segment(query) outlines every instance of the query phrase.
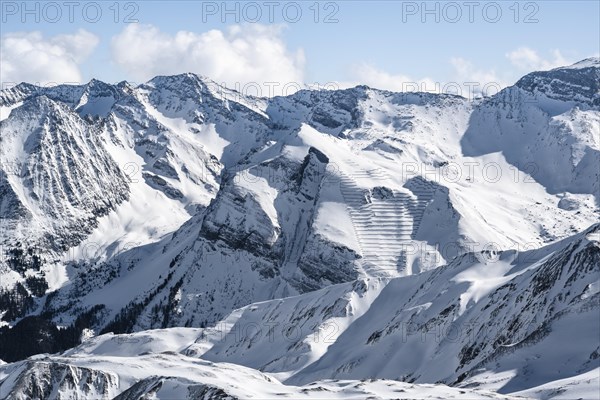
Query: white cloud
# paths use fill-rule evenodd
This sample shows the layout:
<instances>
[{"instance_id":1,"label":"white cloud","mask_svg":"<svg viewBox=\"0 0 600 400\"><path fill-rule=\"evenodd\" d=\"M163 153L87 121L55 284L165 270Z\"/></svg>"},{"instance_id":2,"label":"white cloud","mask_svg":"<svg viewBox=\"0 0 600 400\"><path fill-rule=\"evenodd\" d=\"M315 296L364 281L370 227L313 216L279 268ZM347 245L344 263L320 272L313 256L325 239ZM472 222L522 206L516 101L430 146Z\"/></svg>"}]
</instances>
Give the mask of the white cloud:
<instances>
[{"instance_id":1,"label":"white cloud","mask_svg":"<svg viewBox=\"0 0 600 400\"><path fill-rule=\"evenodd\" d=\"M457 94L467 98L483 94L492 95L508 85L498 77L494 70L482 70L477 68L469 61L462 58L452 58L449 63L453 68L446 80L435 80L428 77L416 78L403 74L392 74L365 63L355 66L352 71L352 79L348 82L340 82L340 87L351 87L360 84L365 84L371 87L399 92L407 92L416 91L436 93Z\"/></svg>"},{"instance_id":2,"label":"white cloud","mask_svg":"<svg viewBox=\"0 0 600 400\"><path fill-rule=\"evenodd\" d=\"M573 63L564 58L560 51L556 49L552 51L552 58L547 60L542 58L536 51L527 47L521 47L506 54L506 56L512 64L518 68L527 72L552 69L557 67L569 65Z\"/></svg>"},{"instance_id":3,"label":"white cloud","mask_svg":"<svg viewBox=\"0 0 600 400\"><path fill-rule=\"evenodd\" d=\"M340 87L349 87L364 84L372 87L394 91L413 91L417 90L438 93L456 93L468 98L477 97L481 95L489 96L508 86L511 82L517 79L525 72L531 72L537 70L545 70L573 63L565 59L559 50L553 50L551 59L546 60L539 56L537 52L526 47L521 47L505 55L515 68L511 70L506 70L501 74L497 73L495 69L481 69L468 60L461 57L454 57L449 60L450 66L448 75L442 80L435 80L427 77L417 79L404 74L392 74L365 63L355 66L352 71L352 79L348 82L340 82Z\"/></svg>"},{"instance_id":4,"label":"white cloud","mask_svg":"<svg viewBox=\"0 0 600 400\"><path fill-rule=\"evenodd\" d=\"M500 90L508 85L506 81L499 76L494 69L485 70L478 68L470 61L460 57L454 57L449 61L454 70L453 75L453 80L463 87L464 93L477 96L480 95L488 96L496 94ZM467 95L463 94L463 96L468 97Z\"/></svg>"},{"instance_id":5,"label":"white cloud","mask_svg":"<svg viewBox=\"0 0 600 400\"><path fill-rule=\"evenodd\" d=\"M81 29L74 34L62 34L47 39L39 32L13 33L2 35L0 50L0 79L3 84L27 82L45 85L56 83L76 83L82 81L80 65L90 54L99 42L98 38L90 32Z\"/></svg>"},{"instance_id":6,"label":"white cloud","mask_svg":"<svg viewBox=\"0 0 600 400\"><path fill-rule=\"evenodd\" d=\"M151 25L132 24L112 39L113 60L136 80L145 81L157 75L168 75L189 72L197 73L232 88L250 83L258 83L263 89L263 95L269 95L268 82L278 82L280 91L284 84L293 83L304 85L304 52L300 49L294 52L288 50L281 36L282 26L268 26L257 24L232 26L227 31L213 30L203 33L180 31L173 35L168 34Z\"/></svg>"},{"instance_id":7,"label":"white cloud","mask_svg":"<svg viewBox=\"0 0 600 400\"><path fill-rule=\"evenodd\" d=\"M476 68L471 61L465 59L460 57L455 57L450 60L450 63L454 69L454 79L461 80L472 81L483 84L491 82L497 82L500 80L494 70L484 70Z\"/></svg>"},{"instance_id":8,"label":"white cloud","mask_svg":"<svg viewBox=\"0 0 600 400\"><path fill-rule=\"evenodd\" d=\"M350 87L362 84L375 88L399 92L414 91L437 91L435 83L432 79L427 78L415 79L403 74L391 74L372 65L367 63L362 63L354 66L351 73L352 77L351 82L340 82L340 87Z\"/></svg>"}]
</instances>

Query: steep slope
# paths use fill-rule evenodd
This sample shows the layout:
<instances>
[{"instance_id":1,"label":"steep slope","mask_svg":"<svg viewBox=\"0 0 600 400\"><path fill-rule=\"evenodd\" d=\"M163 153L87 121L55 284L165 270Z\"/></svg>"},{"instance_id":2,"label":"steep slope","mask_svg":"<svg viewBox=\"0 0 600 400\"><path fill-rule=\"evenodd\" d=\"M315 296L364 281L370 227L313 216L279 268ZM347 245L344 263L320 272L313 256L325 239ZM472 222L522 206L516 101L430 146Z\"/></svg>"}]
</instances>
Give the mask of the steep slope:
<instances>
[{"instance_id":1,"label":"steep slope","mask_svg":"<svg viewBox=\"0 0 600 400\"><path fill-rule=\"evenodd\" d=\"M26 361L0 366L0 396L7 399L54 398L84 399L95 398L133 399L148 398L175 399L246 399L250 398L269 399L281 397L299 399L388 399L400 396L415 399L514 399L515 397L496 394L485 390L458 389L442 385L420 385L386 380L354 381L350 380L317 382L304 386L289 386L266 374L234 364L214 363L184 356L176 353L191 340L191 334L198 333L191 329L171 329L132 335L104 335L61 356L39 356Z\"/></svg>"},{"instance_id":2,"label":"steep slope","mask_svg":"<svg viewBox=\"0 0 600 400\"><path fill-rule=\"evenodd\" d=\"M600 79L600 60L595 58L586 60L568 67L563 67L543 72L534 72L522 78L512 87L508 88L486 101L472 113L469 127L461 141L465 155L476 156L501 151L508 162L520 170L526 172L543 185L550 194L563 194L564 200L559 208L581 208L578 200L569 198L570 194L589 194L595 198L596 205L600 205L600 178L598 166L600 162L600 119L599 115L600 105L599 85Z\"/></svg>"},{"instance_id":3,"label":"steep slope","mask_svg":"<svg viewBox=\"0 0 600 400\"><path fill-rule=\"evenodd\" d=\"M114 86L93 80L87 85L40 88L25 84L3 91L1 99L3 110L9 110L1 126L3 146L1 183L2 191L2 235L3 255L8 254L8 259L2 258L2 309L18 309L3 316L7 322L32 310L31 296L42 296L47 289L53 290L67 283L68 276L78 274L69 267L75 260L76 266L105 259L137 246L156 241L179 227L196 212L205 207L216 194L223 166L217 157L211 153L210 136L219 136L211 127L223 120L223 127L233 121L243 122L254 118L237 117L234 111L222 112L224 101L218 103L209 92L200 93L215 103L207 107L214 115L207 117L205 135L197 129L164 116L149 103L147 87L136 89L124 83ZM163 91L168 92L170 84L195 96L194 87L202 85L199 79L186 75L163 82ZM70 135L82 136L93 144L94 148L72 149ZM50 126L42 121L46 102L60 110ZM46 186L34 189L44 196L28 196L30 180ZM43 136L30 133L39 129L51 136L38 147L34 142ZM35 165L36 172L22 171L24 164ZM59 166L74 164L81 170L72 171ZM47 174L60 184L44 183L48 178L42 174ZM179 81L187 79L193 84L183 88ZM20 290L27 294L22 301L15 293ZM27 282L25 278L34 273L36 282ZM38 149L43 152L41 156L34 154ZM57 145L64 141L63 149Z\"/></svg>"},{"instance_id":4,"label":"steep slope","mask_svg":"<svg viewBox=\"0 0 600 400\"><path fill-rule=\"evenodd\" d=\"M232 310L254 301L266 300L355 279L359 275L353 263L358 256L349 249L318 237L313 231L314 207L324 176L326 157L310 148L302 163L282 156L234 175L225 177L218 195L205 211L195 216L173 235L156 244L130 250L105 263L100 263L75 279L73 284L54 294L46 304L45 310L65 323L76 316L81 308L104 304L103 324L112 323L104 329L119 332L169 326L202 326L216 322ZM328 264L315 266L314 257L329 256ZM124 291L133 284L137 291Z\"/></svg>"},{"instance_id":5,"label":"steep slope","mask_svg":"<svg viewBox=\"0 0 600 400\"><path fill-rule=\"evenodd\" d=\"M126 177L102 145L99 138L100 130L94 125L89 123L63 104L41 95L25 101L23 105L12 111L10 116L2 122L2 165L11 167L3 172L4 181L16 196L15 201L30 214L29 227L18 219L9 220L10 238L42 245L56 251L65 250L78 242L95 228L97 216L102 216L115 209L118 204L128 199L129 194Z\"/></svg>"},{"instance_id":6,"label":"steep slope","mask_svg":"<svg viewBox=\"0 0 600 400\"><path fill-rule=\"evenodd\" d=\"M600 306L600 223L580 234L533 251L467 254L438 269L391 280L371 278L335 285L303 295L252 304L237 310L213 328L173 328L122 335L108 334L86 338L82 344L59 355L38 355L23 361L0 365L0 396L10 399L115 397L119 399L158 398L272 398L281 397L330 399L345 398L477 399L482 398L592 398L598 391L600 364L598 341L600 322L597 317Z\"/></svg>"},{"instance_id":7,"label":"steep slope","mask_svg":"<svg viewBox=\"0 0 600 400\"><path fill-rule=\"evenodd\" d=\"M443 383L465 387L482 386L505 393L513 393L600 369L598 354L600 294L598 283L600 276L600 225L596 225L572 238L533 251L467 254L438 269L407 277L396 278L387 283L371 280L336 286L300 296L250 305L226 320L213 334L209 331L187 350L188 354L219 362L232 362L272 373L290 384L304 384L319 379L350 379L381 378L420 383Z\"/></svg>"},{"instance_id":8,"label":"steep slope","mask_svg":"<svg viewBox=\"0 0 600 400\"><path fill-rule=\"evenodd\" d=\"M114 211L121 204L131 198L127 177L103 146L100 127L79 115L64 104L41 95L23 101L21 106L14 109L7 118L0 122L0 155L2 162L0 166L1 210L0 244L3 253L0 263L0 293L1 313L4 320L11 320L26 313L31 306L31 296L43 296L49 285L56 286L56 282L64 281L64 269L55 267L61 254L87 237L99 224L99 219Z\"/></svg>"}]
</instances>

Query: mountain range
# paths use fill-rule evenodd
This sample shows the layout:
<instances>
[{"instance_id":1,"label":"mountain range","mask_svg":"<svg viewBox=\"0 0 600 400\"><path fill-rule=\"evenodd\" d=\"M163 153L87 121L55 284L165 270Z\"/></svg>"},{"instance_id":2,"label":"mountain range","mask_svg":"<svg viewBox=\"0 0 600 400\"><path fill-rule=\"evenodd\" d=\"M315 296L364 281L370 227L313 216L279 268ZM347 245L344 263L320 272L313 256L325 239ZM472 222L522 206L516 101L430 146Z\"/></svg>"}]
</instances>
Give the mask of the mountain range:
<instances>
[{"instance_id":1,"label":"mountain range","mask_svg":"<svg viewBox=\"0 0 600 400\"><path fill-rule=\"evenodd\" d=\"M115 85L93 80L84 85L35 86L25 83L0 91L0 360L0 397L5 398L272 398L283 396L298 398L552 398L593 397L600 387L600 72L600 59L590 58L566 67L530 73L493 96L472 100L451 94L397 93L361 86L340 90L301 90L286 97L258 98L238 93L197 75L160 76L135 87L124 81Z\"/></svg>"}]
</instances>

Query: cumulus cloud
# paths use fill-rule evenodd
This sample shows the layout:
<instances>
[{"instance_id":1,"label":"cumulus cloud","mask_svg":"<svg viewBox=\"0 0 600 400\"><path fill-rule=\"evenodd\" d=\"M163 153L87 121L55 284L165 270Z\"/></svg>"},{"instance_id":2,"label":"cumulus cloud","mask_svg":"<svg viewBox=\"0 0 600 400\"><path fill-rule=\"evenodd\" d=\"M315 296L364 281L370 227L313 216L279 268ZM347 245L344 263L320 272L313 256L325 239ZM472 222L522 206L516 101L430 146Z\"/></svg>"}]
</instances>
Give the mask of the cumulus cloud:
<instances>
[{"instance_id":1,"label":"cumulus cloud","mask_svg":"<svg viewBox=\"0 0 600 400\"><path fill-rule=\"evenodd\" d=\"M82 81L80 65L91 53L97 45L99 41L98 37L87 31L81 29L74 34L63 34L51 37L46 39L40 32L10 33L2 36L0 50L0 79L3 84L24 82L37 83L43 85L47 85L55 83L77 83Z\"/></svg>"},{"instance_id":2,"label":"cumulus cloud","mask_svg":"<svg viewBox=\"0 0 600 400\"><path fill-rule=\"evenodd\" d=\"M506 54L506 56L513 65L522 70L530 72L530 71L547 70L562 66L573 64L564 58L560 51L556 49L552 51L552 59L544 59L534 50L527 47L521 47Z\"/></svg>"},{"instance_id":3,"label":"cumulus cloud","mask_svg":"<svg viewBox=\"0 0 600 400\"><path fill-rule=\"evenodd\" d=\"M151 25L131 24L112 39L113 60L136 80L145 81L157 75L166 75L191 72L206 76L231 88L243 88L246 84L257 83L263 90L263 95L269 95L269 86L279 94L284 85L290 83L304 85L304 72L305 57L302 49L290 52L282 38L282 26L267 26L258 24L230 26L226 31L212 30L202 33L180 31L172 35L163 32ZM279 86L275 86L270 82L276 82Z\"/></svg>"}]
</instances>

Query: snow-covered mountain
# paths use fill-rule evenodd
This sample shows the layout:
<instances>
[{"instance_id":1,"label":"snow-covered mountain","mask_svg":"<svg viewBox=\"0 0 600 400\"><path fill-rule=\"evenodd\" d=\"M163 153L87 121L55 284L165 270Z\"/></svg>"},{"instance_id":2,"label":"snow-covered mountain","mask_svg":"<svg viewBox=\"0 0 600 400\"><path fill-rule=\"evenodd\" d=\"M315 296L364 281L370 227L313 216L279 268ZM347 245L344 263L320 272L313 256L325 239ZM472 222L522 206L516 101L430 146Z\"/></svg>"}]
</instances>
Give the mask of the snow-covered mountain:
<instances>
[{"instance_id":1,"label":"snow-covered mountain","mask_svg":"<svg viewBox=\"0 0 600 400\"><path fill-rule=\"evenodd\" d=\"M170 399L216 399L220 400L289 398L296 399L389 399L398 397L416 399L516 399L516 397L497 394L487 390L454 388L443 385L420 385L388 380L345 381L329 380L302 386L285 385L271 376L249 368L229 363L215 363L186 356L176 351L188 345L197 331L189 328L170 328L172 329L125 336L102 336L92 343L85 343L68 355L48 357L44 356L0 367L0 397L9 400L28 400L32 398L49 398L96 399L107 398L135 400L151 398Z\"/></svg>"},{"instance_id":2,"label":"snow-covered mountain","mask_svg":"<svg viewBox=\"0 0 600 400\"><path fill-rule=\"evenodd\" d=\"M222 362L232 362L273 374L283 382L304 385L315 379L398 379L422 384L481 385L510 393L589 372L595 361L574 359L557 372L520 383L504 371L529 369L534 361L518 363L507 349L534 360L537 356L521 348L552 346L564 336L545 334L549 326L589 324L597 302L598 258L594 240L583 239L596 230L600 208L600 146L599 59L587 59L571 66L527 75L491 98L472 101L454 95L389 92L362 86L344 90L302 90L289 96L266 99L245 96L194 74L157 77L135 88L124 81L114 86L94 80L85 85L43 88L23 83L0 93L0 245L0 338L0 357L13 362L34 353L59 351L78 344L85 333L126 333L170 327L203 327L203 335L218 331L221 321L243 324L276 322L301 327L302 338L336 329L332 346L301 341L246 347L235 341L192 345L184 354ZM474 319L479 339L398 346L398 326L465 328ZM113 396L143 378L131 397L181 384L183 377L163 380L138 376L118 385L108 361L97 395ZM24 361L6 376L64 376L49 364L71 365L63 361ZM5 350L24 331L36 331L43 340L15 352ZM581 358L594 353L591 336L582 335ZM98 373L84 364L74 367L78 378ZM508 336L501 339L497 327L515 326ZM490 264L480 260L482 254L500 258ZM191 379L189 387L215 384ZM535 285L554 291L540 297ZM337 380L327 390L344 390ZM498 378L484 379L484 371ZM5 381L3 391L14 388ZM431 369L431 363L447 365Z\"/></svg>"},{"instance_id":3,"label":"snow-covered mountain","mask_svg":"<svg viewBox=\"0 0 600 400\"><path fill-rule=\"evenodd\" d=\"M118 335L108 334L89 338L80 345L59 355L37 355L26 360L0 366L0 395L8 399L49 398L58 393L63 398L99 398L138 399L153 395L157 398L276 398L280 396L299 398L441 398L595 398L600 384L600 321L597 317L600 310L600 223L579 234L536 250L468 253L439 268L416 275L394 278L365 278L297 296L252 304L241 308L211 328L173 328Z\"/></svg>"},{"instance_id":4,"label":"snow-covered mountain","mask_svg":"<svg viewBox=\"0 0 600 400\"><path fill-rule=\"evenodd\" d=\"M597 111L600 104L600 70L597 59L587 59L568 67L529 74L522 78L512 87L487 100L472 113L469 128L461 140L464 154L474 156L501 151L507 161L516 168L529 174L544 186L549 193L565 195L560 208L569 208L578 202L568 198L568 193L582 193L595 195L596 204L600 204L600 173L598 168L600 133L600 122Z\"/></svg>"}]
</instances>

